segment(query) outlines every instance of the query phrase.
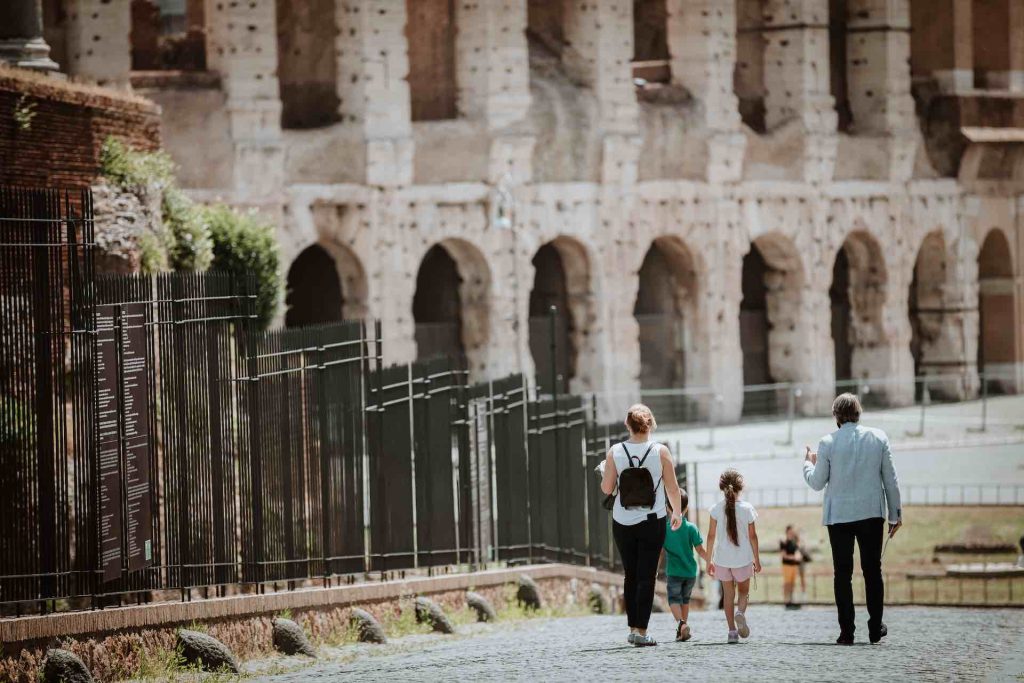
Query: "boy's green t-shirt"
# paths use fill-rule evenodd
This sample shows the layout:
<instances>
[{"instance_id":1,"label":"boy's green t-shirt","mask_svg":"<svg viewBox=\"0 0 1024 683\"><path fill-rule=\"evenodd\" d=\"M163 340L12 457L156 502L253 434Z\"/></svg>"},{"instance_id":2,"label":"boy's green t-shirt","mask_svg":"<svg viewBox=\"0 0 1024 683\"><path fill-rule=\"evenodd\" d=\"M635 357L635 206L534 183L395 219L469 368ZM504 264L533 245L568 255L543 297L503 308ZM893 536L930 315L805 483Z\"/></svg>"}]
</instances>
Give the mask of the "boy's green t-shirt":
<instances>
[{"instance_id":1,"label":"boy's green t-shirt","mask_svg":"<svg viewBox=\"0 0 1024 683\"><path fill-rule=\"evenodd\" d=\"M697 578L698 568L693 548L704 543L698 528L688 520L683 520L683 524L675 532L671 528L671 522L670 517L667 521L668 528L665 539L664 546L667 561L666 574L670 576L681 578Z\"/></svg>"}]
</instances>

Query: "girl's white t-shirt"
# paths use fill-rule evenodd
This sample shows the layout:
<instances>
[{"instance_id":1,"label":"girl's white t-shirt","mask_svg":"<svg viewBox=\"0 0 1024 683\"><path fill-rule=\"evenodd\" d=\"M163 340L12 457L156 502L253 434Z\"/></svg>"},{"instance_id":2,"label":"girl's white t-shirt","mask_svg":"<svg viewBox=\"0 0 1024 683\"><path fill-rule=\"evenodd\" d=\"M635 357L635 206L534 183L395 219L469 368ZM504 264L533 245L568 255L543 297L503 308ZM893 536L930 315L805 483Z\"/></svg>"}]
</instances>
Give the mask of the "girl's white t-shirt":
<instances>
[{"instance_id":1,"label":"girl's white t-shirt","mask_svg":"<svg viewBox=\"0 0 1024 683\"><path fill-rule=\"evenodd\" d=\"M709 515L717 521L716 541L714 551L713 562L717 565L729 568L740 568L750 566L753 562L753 551L750 543L748 525L756 521L757 515L755 508L749 503L745 501L736 501L735 508L737 527L738 545L733 543L729 537L727 527L727 520L725 508L726 501L722 499L709 509Z\"/></svg>"}]
</instances>

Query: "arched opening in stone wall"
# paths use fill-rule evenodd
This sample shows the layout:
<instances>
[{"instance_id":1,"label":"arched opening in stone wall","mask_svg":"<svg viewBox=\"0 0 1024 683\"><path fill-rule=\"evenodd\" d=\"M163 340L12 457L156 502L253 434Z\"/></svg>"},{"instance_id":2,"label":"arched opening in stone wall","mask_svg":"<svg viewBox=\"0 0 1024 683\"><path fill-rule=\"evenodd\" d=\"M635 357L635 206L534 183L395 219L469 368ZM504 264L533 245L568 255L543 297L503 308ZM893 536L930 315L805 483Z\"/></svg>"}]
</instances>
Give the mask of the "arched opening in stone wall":
<instances>
[{"instance_id":1,"label":"arched opening in stone wall","mask_svg":"<svg viewBox=\"0 0 1024 683\"><path fill-rule=\"evenodd\" d=\"M887 273L883 254L877 241L865 231L855 231L849 235L838 252L834 261L832 283L830 289L832 338L834 347L836 391L857 391L856 380L885 377L889 368L879 364L885 352L882 310L886 293ZM881 399L886 393L883 387L872 387L873 398Z\"/></svg>"},{"instance_id":2,"label":"arched opening in stone wall","mask_svg":"<svg viewBox=\"0 0 1024 683\"><path fill-rule=\"evenodd\" d=\"M639 282L634 314L639 328L640 380L641 390L683 389L687 384L688 378L687 368L694 362L694 343L692 332L696 319L698 279L692 254L680 240L670 237L660 237L652 243L646 254L638 275ZM666 422L689 422L697 416L697 407L691 398L680 395L645 395L641 398Z\"/></svg>"},{"instance_id":3,"label":"arched opening in stone wall","mask_svg":"<svg viewBox=\"0 0 1024 683\"><path fill-rule=\"evenodd\" d=\"M577 362L588 326L590 291L590 266L584 247L574 239L562 236L543 245L536 252L532 262L535 270L534 282L529 301L529 345L534 362L538 389L543 393L550 393L556 388L560 393L569 391L573 380L577 375ZM556 309L552 315L551 306Z\"/></svg>"},{"instance_id":4,"label":"arched opening in stone wall","mask_svg":"<svg viewBox=\"0 0 1024 683\"><path fill-rule=\"evenodd\" d=\"M1011 71L1010 58L1010 40L1011 30L1022 31L1020 26L1012 27L1010 12L1010 0L974 0L971 4L971 25L974 83L975 87L983 89L1008 89Z\"/></svg>"},{"instance_id":5,"label":"arched opening in stone wall","mask_svg":"<svg viewBox=\"0 0 1024 683\"><path fill-rule=\"evenodd\" d=\"M945 239L939 230L928 234L923 241L916 259L908 295L909 311L912 332L911 345L915 376L926 374L943 374L943 361L936 352L936 343L940 341L945 315L945 288L947 264ZM917 381L914 396L921 398L923 385Z\"/></svg>"},{"instance_id":6,"label":"arched opening in stone wall","mask_svg":"<svg viewBox=\"0 0 1024 683\"><path fill-rule=\"evenodd\" d=\"M852 122L852 112L848 92L848 76L847 72L848 58L847 52L848 28L847 0L829 0L829 37L830 59L830 90L834 100L834 104L837 115L837 127L840 132L848 130Z\"/></svg>"},{"instance_id":7,"label":"arched opening in stone wall","mask_svg":"<svg viewBox=\"0 0 1024 683\"><path fill-rule=\"evenodd\" d=\"M1001 229L991 229L984 241L978 257L979 305L978 370L984 374L989 393L1012 393L1016 386L1014 369L1018 332L1015 313L1013 270L1009 242Z\"/></svg>"},{"instance_id":8,"label":"arched opening in stone wall","mask_svg":"<svg viewBox=\"0 0 1024 683\"><path fill-rule=\"evenodd\" d=\"M560 56L565 43L564 20L565 10L563 0L528 0L527 11L527 36L530 41L531 48L541 47L552 55Z\"/></svg>"},{"instance_id":9,"label":"arched opening in stone wall","mask_svg":"<svg viewBox=\"0 0 1024 683\"><path fill-rule=\"evenodd\" d=\"M736 47L737 52L733 88L738 101L739 111L743 122L754 131L761 133L766 132L766 101L765 64L764 9L764 0L736 0L736 14L737 24Z\"/></svg>"},{"instance_id":10,"label":"arched opening in stone wall","mask_svg":"<svg viewBox=\"0 0 1024 683\"><path fill-rule=\"evenodd\" d=\"M411 104L411 116L413 121L453 119L457 117L456 32L455 0L406 0L407 15L406 34L408 44L409 82Z\"/></svg>"},{"instance_id":11,"label":"arched opening in stone wall","mask_svg":"<svg viewBox=\"0 0 1024 683\"><path fill-rule=\"evenodd\" d=\"M740 338L743 357L744 399L743 413L747 415L773 413L780 407L778 390L768 388L751 390L750 386L776 383L798 379L800 366L807 360L798 357L797 348L800 344L801 327L799 323L802 296L803 272L795 247L789 239L777 233L769 233L756 239L742 262L742 297L740 307Z\"/></svg>"},{"instance_id":12,"label":"arched opening in stone wall","mask_svg":"<svg viewBox=\"0 0 1024 683\"><path fill-rule=\"evenodd\" d=\"M206 44L205 30L206 24L204 0L131 0L131 69L138 71L165 70L178 70L193 71L206 69Z\"/></svg>"},{"instance_id":13,"label":"arched opening in stone wall","mask_svg":"<svg viewBox=\"0 0 1024 683\"><path fill-rule=\"evenodd\" d=\"M346 320L360 320L366 316L367 285L364 271L357 257L344 246L333 244L313 244L302 251L291 264L287 277L285 325L290 327Z\"/></svg>"},{"instance_id":14,"label":"arched opening in stone wall","mask_svg":"<svg viewBox=\"0 0 1024 683\"><path fill-rule=\"evenodd\" d=\"M414 332L418 358L422 359L439 356L447 356L466 359L471 375L484 372L486 364L486 349L490 328L490 272L483 255L470 243L456 239L448 239L431 247L424 256L418 271L413 306Z\"/></svg>"},{"instance_id":15,"label":"arched opening in stone wall","mask_svg":"<svg viewBox=\"0 0 1024 683\"><path fill-rule=\"evenodd\" d=\"M339 120L339 101L337 89L335 4L334 0L276 0L278 74L279 90L282 104L281 123L283 128L310 128L328 125Z\"/></svg>"},{"instance_id":16,"label":"arched opening in stone wall","mask_svg":"<svg viewBox=\"0 0 1024 683\"><path fill-rule=\"evenodd\" d=\"M665 83L671 81L670 56L668 41L668 13L665 0L633 0L634 49L633 64L633 76L651 82Z\"/></svg>"}]
</instances>

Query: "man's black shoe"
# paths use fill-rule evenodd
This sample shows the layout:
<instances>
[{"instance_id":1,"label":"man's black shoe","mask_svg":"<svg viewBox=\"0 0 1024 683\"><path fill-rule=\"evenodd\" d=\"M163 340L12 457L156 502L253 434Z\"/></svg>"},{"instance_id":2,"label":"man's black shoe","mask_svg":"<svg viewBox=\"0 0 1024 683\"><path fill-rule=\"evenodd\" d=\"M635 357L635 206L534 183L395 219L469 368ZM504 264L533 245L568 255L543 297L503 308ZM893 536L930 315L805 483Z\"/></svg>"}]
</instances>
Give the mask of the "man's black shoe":
<instances>
[{"instance_id":1,"label":"man's black shoe","mask_svg":"<svg viewBox=\"0 0 1024 683\"><path fill-rule=\"evenodd\" d=\"M872 644L878 643L881 639L887 635L887 627L883 622L880 627L877 631L871 631L869 634L869 639Z\"/></svg>"},{"instance_id":2,"label":"man's black shoe","mask_svg":"<svg viewBox=\"0 0 1024 683\"><path fill-rule=\"evenodd\" d=\"M853 634L841 633L836 642L837 645L854 645L854 638Z\"/></svg>"}]
</instances>

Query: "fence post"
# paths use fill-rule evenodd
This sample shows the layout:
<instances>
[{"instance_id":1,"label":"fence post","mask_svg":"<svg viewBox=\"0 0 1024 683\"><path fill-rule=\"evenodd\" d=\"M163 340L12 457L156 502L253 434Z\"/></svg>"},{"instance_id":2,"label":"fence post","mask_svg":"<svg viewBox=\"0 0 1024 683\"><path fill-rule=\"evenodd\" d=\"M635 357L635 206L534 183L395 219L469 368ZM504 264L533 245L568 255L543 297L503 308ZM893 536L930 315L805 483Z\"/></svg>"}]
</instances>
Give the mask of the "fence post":
<instances>
[{"instance_id":1,"label":"fence post","mask_svg":"<svg viewBox=\"0 0 1024 683\"><path fill-rule=\"evenodd\" d=\"M719 410L719 406L724 400L720 394L715 394L709 409L709 426L708 443L704 445L697 445L700 450L710 450L714 448L714 444L715 426Z\"/></svg>"},{"instance_id":2,"label":"fence post","mask_svg":"<svg viewBox=\"0 0 1024 683\"><path fill-rule=\"evenodd\" d=\"M416 444L415 421L414 417L415 399L413 380L413 364L408 363L407 370L408 404L410 459L411 472L410 479L412 507L413 553L413 568L419 568L418 547L418 516L416 474Z\"/></svg>"},{"instance_id":3,"label":"fence post","mask_svg":"<svg viewBox=\"0 0 1024 683\"><path fill-rule=\"evenodd\" d=\"M919 428L917 432L906 432L907 436L919 437L924 435L926 407L930 401L929 380L927 375L922 376L922 391L921 406Z\"/></svg>"},{"instance_id":4,"label":"fence post","mask_svg":"<svg viewBox=\"0 0 1024 683\"><path fill-rule=\"evenodd\" d=\"M794 387L793 383L787 383L788 387L787 394L787 436L785 441L777 442L777 445L791 445L793 442L793 427L795 412L795 400L801 391Z\"/></svg>"}]
</instances>

